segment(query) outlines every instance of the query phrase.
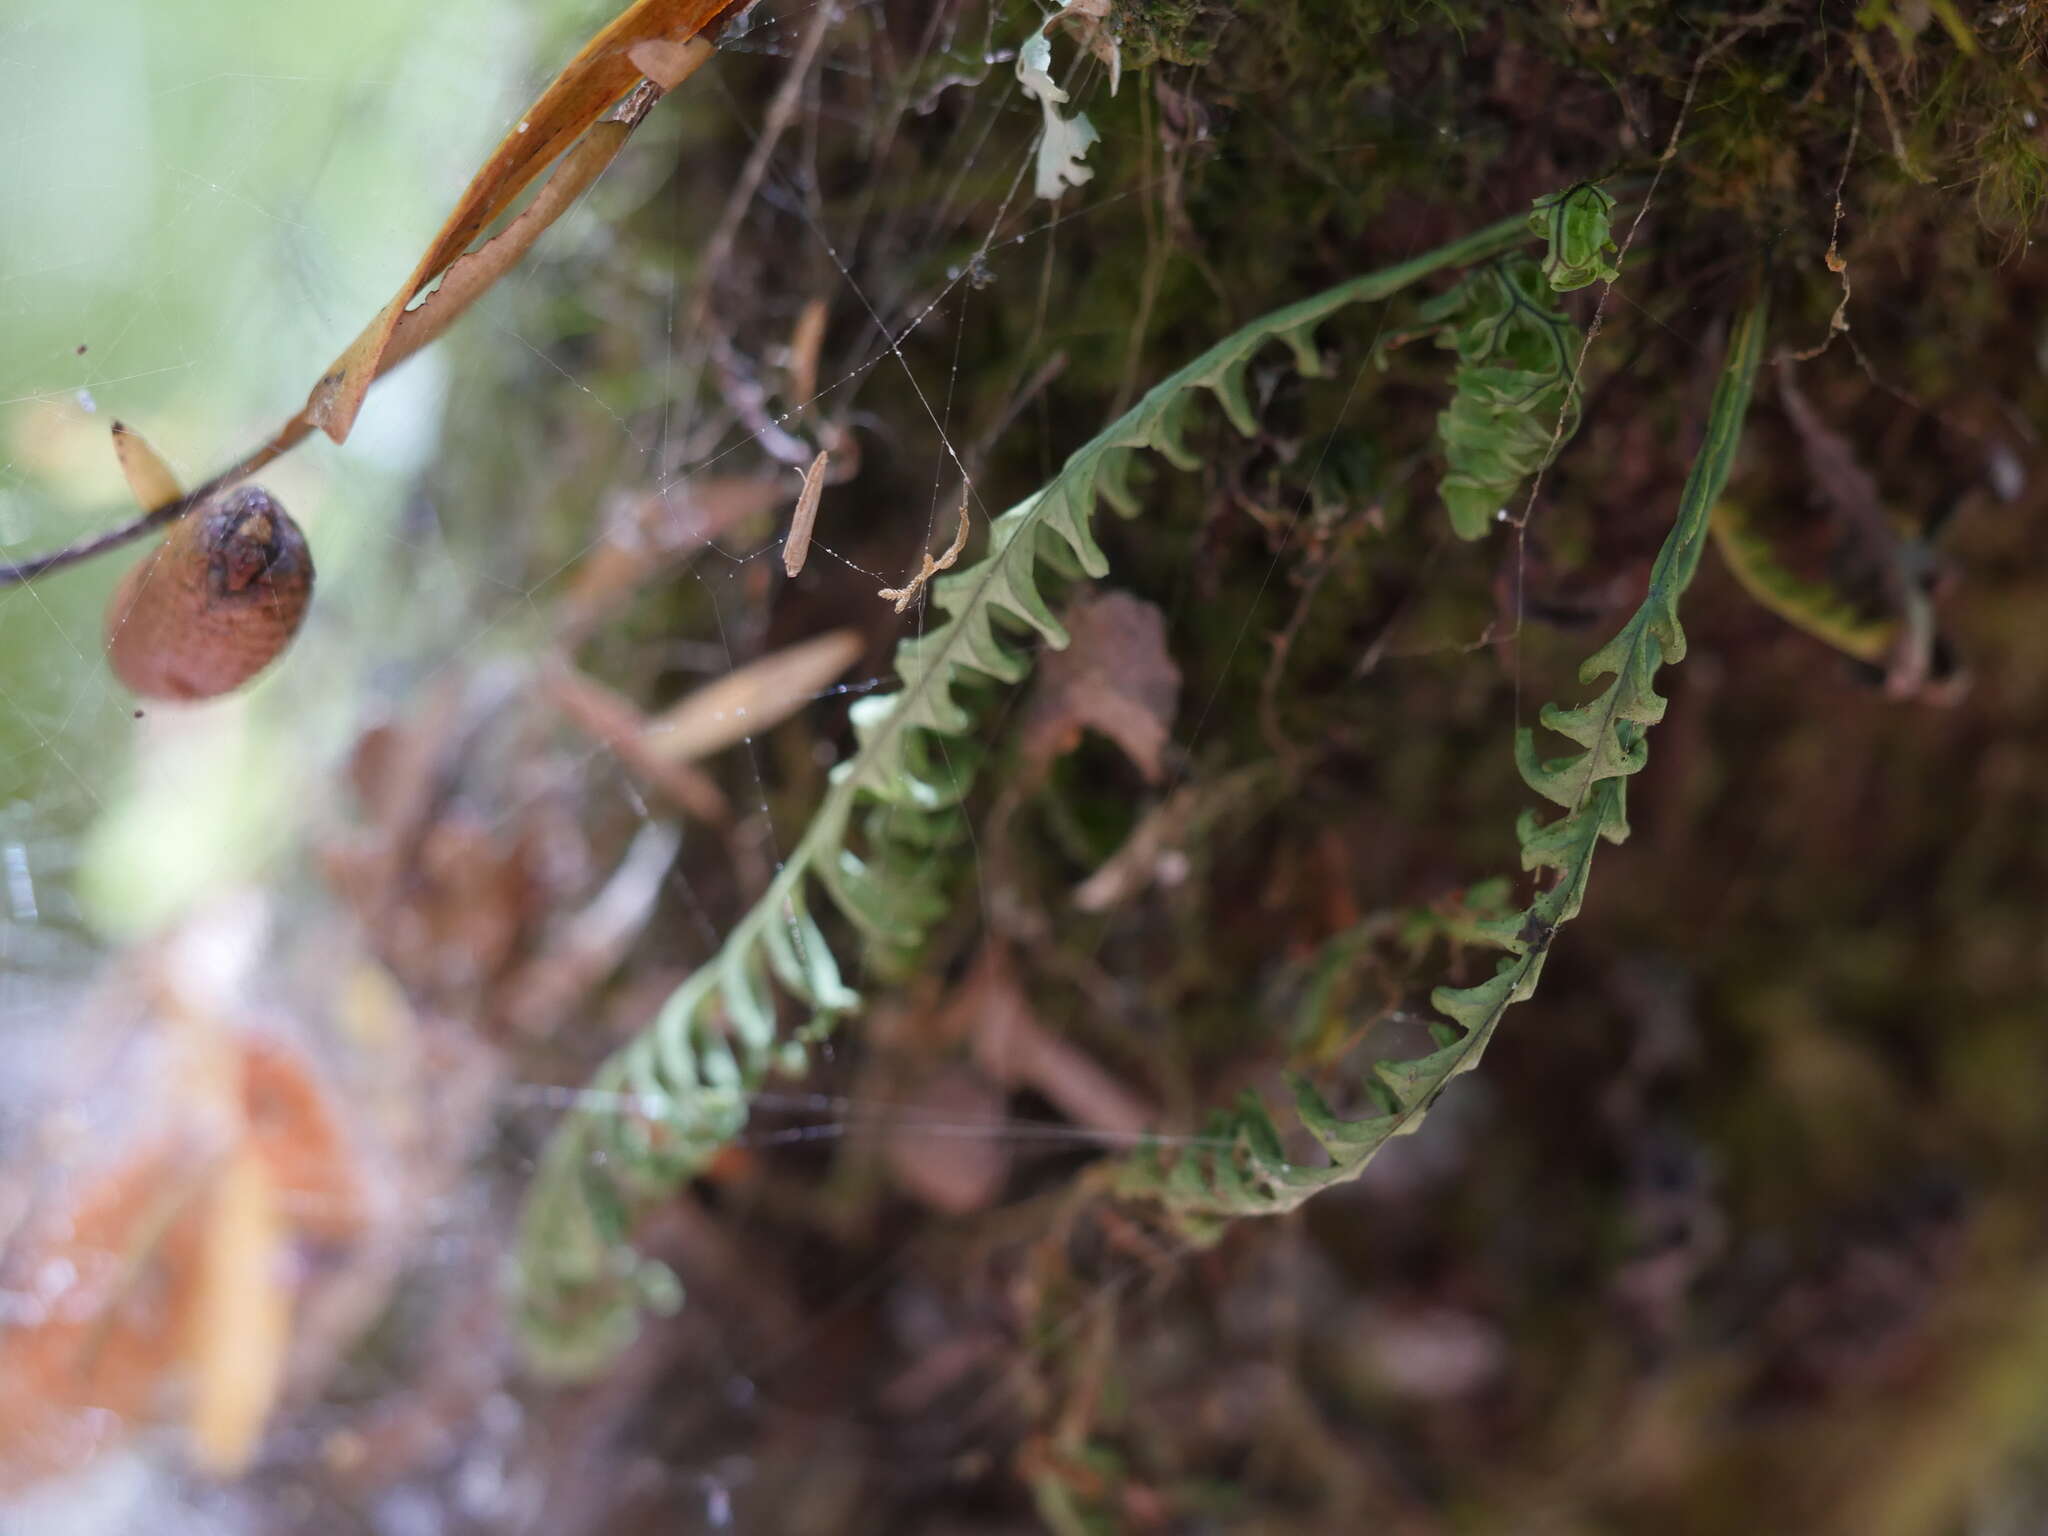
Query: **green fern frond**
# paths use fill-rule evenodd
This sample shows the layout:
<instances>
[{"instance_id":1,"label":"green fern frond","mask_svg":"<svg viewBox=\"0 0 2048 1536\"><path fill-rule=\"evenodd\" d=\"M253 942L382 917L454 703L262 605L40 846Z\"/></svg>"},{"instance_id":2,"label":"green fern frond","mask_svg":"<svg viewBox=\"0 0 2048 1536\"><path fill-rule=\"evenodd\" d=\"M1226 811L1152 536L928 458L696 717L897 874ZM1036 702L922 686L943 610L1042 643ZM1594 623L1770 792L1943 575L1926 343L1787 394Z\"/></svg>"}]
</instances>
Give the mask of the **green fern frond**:
<instances>
[{"instance_id":1,"label":"green fern frond","mask_svg":"<svg viewBox=\"0 0 2048 1536\"><path fill-rule=\"evenodd\" d=\"M1873 666L1881 666L1896 645L1900 625L1897 617L1858 603L1832 585L1798 575L1781 560L1768 534L1757 526L1751 514L1739 504L1724 499L1713 512L1713 533L1724 562L1742 587L1759 604L1801 630L1848 655Z\"/></svg>"},{"instance_id":2,"label":"green fern frond","mask_svg":"<svg viewBox=\"0 0 2048 1536\"><path fill-rule=\"evenodd\" d=\"M1611 217L1616 204L1614 196L1595 183L1580 183L1561 192L1537 199L1530 215L1531 230L1546 237L1547 253L1541 270L1553 292L1572 291L1598 281L1614 282L1620 274L1613 260L1618 249L1611 235Z\"/></svg>"},{"instance_id":3,"label":"green fern frond","mask_svg":"<svg viewBox=\"0 0 2048 1536\"><path fill-rule=\"evenodd\" d=\"M806 831L760 899L737 923L716 956L670 998L651 1028L608 1060L545 1150L524 1214L517 1276L522 1332L535 1366L558 1376L584 1375L602 1366L632 1338L642 1306L672 1296L673 1279L630 1249L635 1214L697 1172L744 1126L750 1099L772 1071L800 1068L805 1045L859 1005L812 913L817 889L869 940L891 953L913 951L945 907L948 860L934 855L960 841L959 803L972 781L976 694L987 682L1016 683L1030 671L1033 638L1057 649L1067 642L1041 584L1048 574L1104 575L1108 563L1090 528L1098 499L1128 518L1139 509L1128 478L1137 450L1149 449L1184 470L1200 462L1186 435L1194 399L1207 391L1240 433L1257 429L1245 372L1266 342L1285 342L1303 373L1319 371L1313 328L1343 306L1387 298L1430 274L1494 258L1529 237L1520 215L1400 264L1352 280L1254 321L1154 387L1127 413L1069 457L1055 479L992 521L985 555L930 586L941 621L897 648L898 692L859 701L850 714L859 750L838 768ZM779 996L810 1015L795 1039L779 1029Z\"/></svg>"},{"instance_id":4,"label":"green fern frond","mask_svg":"<svg viewBox=\"0 0 2048 1536\"><path fill-rule=\"evenodd\" d=\"M1455 533L1465 540L1481 539L1530 477L1546 466L1576 431L1581 403L1572 344L1578 333L1550 296L1617 278L1610 221L1617 199L1598 184L1582 183L1535 201L1528 220L1531 232L1546 239L1546 252L1540 266L1525 256L1510 257L1468 277L1459 287L1422 310L1423 320L1440 324L1439 341L1459 355L1452 402L1437 418L1448 469L1439 488Z\"/></svg>"},{"instance_id":5,"label":"green fern frond","mask_svg":"<svg viewBox=\"0 0 2048 1536\"><path fill-rule=\"evenodd\" d=\"M1456 535L1467 540L1482 538L1528 478L1546 465L1576 429L1580 408L1573 343L1579 334L1567 316L1555 308L1542 270L1532 258L1516 254L1471 274L1455 289L1422 309L1422 319L1440 324L1439 342L1459 355L1452 402L1438 417L1439 436L1448 466L1439 488Z\"/></svg>"},{"instance_id":6,"label":"green fern frond","mask_svg":"<svg viewBox=\"0 0 2048 1536\"><path fill-rule=\"evenodd\" d=\"M1711 407L1706 436L1686 482L1675 522L1652 569L1646 598L1622 629L1581 667L1581 683L1612 678L1596 699L1572 709L1546 705L1541 723L1580 748L1560 758L1540 758L1532 730L1517 733L1516 762L1528 784L1563 813L1546 822L1534 810L1523 813L1518 829L1524 871L1551 871L1552 882L1521 913L1471 922L1462 937L1506 951L1493 976L1473 987L1437 989L1431 1001L1447 1021L1430 1024L1435 1049L1417 1058L1377 1062L1363 1088L1375 1112L1361 1119L1344 1119L1305 1078L1293 1083L1297 1119L1327 1154L1328 1163L1305 1167L1287 1157L1278 1124L1264 1104L1250 1097L1212 1129L1220 1143L1168 1155L1151 1149L1125 1164L1117 1185L1122 1193L1161 1202L1200 1229L1220 1218L1285 1212L1320 1190L1355 1177L1392 1137L1414 1131L1451 1078L1476 1066L1508 1007L1532 995L1557 930L1578 914L1598 844L1626 839L1626 782L1647 760L1646 731L1663 717L1665 701L1652 686L1658 669L1686 653L1677 602L1691 580L1708 536L1709 520L1732 466L1763 345L1766 312L1760 299L1736 322Z\"/></svg>"}]
</instances>

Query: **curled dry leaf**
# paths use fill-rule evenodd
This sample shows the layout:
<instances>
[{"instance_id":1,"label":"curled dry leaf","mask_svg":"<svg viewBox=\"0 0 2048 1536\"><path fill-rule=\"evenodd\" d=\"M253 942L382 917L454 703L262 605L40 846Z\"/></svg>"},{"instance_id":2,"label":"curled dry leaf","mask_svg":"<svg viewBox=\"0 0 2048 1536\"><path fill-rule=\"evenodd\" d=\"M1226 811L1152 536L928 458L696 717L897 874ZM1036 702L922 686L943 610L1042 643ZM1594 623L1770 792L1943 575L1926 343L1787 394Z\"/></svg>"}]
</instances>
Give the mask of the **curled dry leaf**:
<instances>
[{"instance_id":1,"label":"curled dry leaf","mask_svg":"<svg viewBox=\"0 0 2048 1536\"><path fill-rule=\"evenodd\" d=\"M1109 70L1109 89L1112 96L1117 95L1121 71L1121 54L1118 40L1107 24L1113 7L1110 0L1070 0L1046 25L1047 32L1065 22L1077 38Z\"/></svg>"},{"instance_id":2,"label":"curled dry leaf","mask_svg":"<svg viewBox=\"0 0 2048 1536\"><path fill-rule=\"evenodd\" d=\"M315 574L305 536L283 507L258 486L241 486L210 499L175 525L164 541L129 570L110 599L105 628L109 665L124 684L140 696L174 700L213 698L240 686L276 660L298 631L310 602ZM140 498L152 477L145 460L129 474Z\"/></svg>"},{"instance_id":3,"label":"curled dry leaf","mask_svg":"<svg viewBox=\"0 0 2048 1536\"><path fill-rule=\"evenodd\" d=\"M1159 783L1164 773L1163 756L1178 702L1181 674L1166 647L1164 618L1156 606L1124 593L1106 592L1080 597L1062 619L1072 639L1067 649L1050 654L1042 663L1021 730L1021 748L1029 781L1041 782L1054 759L1078 747L1084 729L1094 729L1117 743L1148 782Z\"/></svg>"},{"instance_id":4,"label":"curled dry leaf","mask_svg":"<svg viewBox=\"0 0 2048 1536\"><path fill-rule=\"evenodd\" d=\"M665 764L678 764L701 758L784 721L844 673L860 655L864 644L857 630L841 629L804 641L747 664L694 691L647 723L640 736L644 749Z\"/></svg>"},{"instance_id":5,"label":"curled dry leaf","mask_svg":"<svg viewBox=\"0 0 2048 1536\"><path fill-rule=\"evenodd\" d=\"M548 86L486 160L398 293L317 383L301 413L279 434L278 450L318 427L339 443L347 437L370 383L393 364L396 334L413 299L456 263L473 242L547 166L561 157L643 76L654 78L661 89L672 88L709 54L709 46L689 46L743 7L743 0L639 0L589 41ZM615 153L632 125L621 124L563 163L562 170L586 187ZM507 256L486 276L479 270L465 295L434 305L443 312L431 331L436 335L514 259ZM546 219L523 233L525 246L573 199L573 193L555 199ZM431 339L424 320L416 322L411 350Z\"/></svg>"}]
</instances>

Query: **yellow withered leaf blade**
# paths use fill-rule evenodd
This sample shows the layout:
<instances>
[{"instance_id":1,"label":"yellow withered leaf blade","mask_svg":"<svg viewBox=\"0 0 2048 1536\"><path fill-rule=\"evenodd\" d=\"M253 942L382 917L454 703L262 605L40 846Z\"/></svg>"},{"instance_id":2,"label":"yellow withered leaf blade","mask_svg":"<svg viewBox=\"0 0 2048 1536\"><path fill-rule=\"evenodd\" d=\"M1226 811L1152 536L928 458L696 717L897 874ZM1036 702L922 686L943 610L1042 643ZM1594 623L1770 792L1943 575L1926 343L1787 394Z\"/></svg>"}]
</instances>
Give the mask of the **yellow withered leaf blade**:
<instances>
[{"instance_id":1,"label":"yellow withered leaf blade","mask_svg":"<svg viewBox=\"0 0 2048 1536\"><path fill-rule=\"evenodd\" d=\"M142 512L152 512L179 499L183 493L178 479L161 457L138 432L117 420L112 425L112 441L117 460L130 489Z\"/></svg>"}]
</instances>

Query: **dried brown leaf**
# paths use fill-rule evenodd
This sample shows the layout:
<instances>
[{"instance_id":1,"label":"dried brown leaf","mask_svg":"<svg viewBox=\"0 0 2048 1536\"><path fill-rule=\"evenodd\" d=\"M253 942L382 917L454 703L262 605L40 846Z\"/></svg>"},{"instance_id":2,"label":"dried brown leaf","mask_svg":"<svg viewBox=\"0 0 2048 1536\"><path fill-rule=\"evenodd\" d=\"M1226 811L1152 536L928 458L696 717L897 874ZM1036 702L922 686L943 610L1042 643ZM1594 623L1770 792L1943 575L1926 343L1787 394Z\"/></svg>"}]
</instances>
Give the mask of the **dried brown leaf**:
<instances>
[{"instance_id":1,"label":"dried brown leaf","mask_svg":"<svg viewBox=\"0 0 2048 1536\"><path fill-rule=\"evenodd\" d=\"M1037 1020L1006 953L998 944L986 945L948 1007L948 1016L966 1024L977 1063L990 1078L1007 1087L1027 1087L1039 1093L1077 1125L1118 1135L1135 1135L1158 1121L1154 1109L1086 1053L1045 1029Z\"/></svg>"},{"instance_id":2,"label":"dried brown leaf","mask_svg":"<svg viewBox=\"0 0 2048 1536\"><path fill-rule=\"evenodd\" d=\"M1067 23L1077 38L1110 71L1110 95L1116 95L1120 83L1121 57L1118 40L1107 25L1112 9L1111 0L1068 0L1067 5L1045 25L1047 33L1058 24Z\"/></svg>"},{"instance_id":3,"label":"dried brown leaf","mask_svg":"<svg viewBox=\"0 0 2048 1536\"><path fill-rule=\"evenodd\" d=\"M239 1053L240 1085L247 1146L262 1160L274 1183L282 1216L292 1229L330 1244L359 1236L366 1222L365 1198L356 1157L330 1099L304 1054L279 1040L253 1038L241 1042Z\"/></svg>"},{"instance_id":4,"label":"dried brown leaf","mask_svg":"<svg viewBox=\"0 0 2048 1536\"><path fill-rule=\"evenodd\" d=\"M1179 698L1180 672L1166 648L1164 617L1156 606L1122 592L1107 592L1081 597L1063 618L1072 640L1068 648L1043 660L1021 731L1022 750L1028 778L1041 781L1055 758L1075 749L1085 729L1094 729L1117 743L1148 782L1158 783L1165 774L1163 756Z\"/></svg>"},{"instance_id":5,"label":"dried brown leaf","mask_svg":"<svg viewBox=\"0 0 2048 1536\"><path fill-rule=\"evenodd\" d=\"M730 821L731 811L724 794L708 776L683 762L668 762L645 745L646 720L629 701L557 657L544 664L540 676L541 691L572 723L612 751L630 772L662 791L672 802L700 820L719 826Z\"/></svg>"},{"instance_id":6,"label":"dried brown leaf","mask_svg":"<svg viewBox=\"0 0 2048 1536\"><path fill-rule=\"evenodd\" d=\"M276 1398L292 1336L292 1246L304 1236L332 1245L360 1234L362 1190L353 1155L306 1060L280 1041L238 1038L194 1014L170 1070L150 1080L167 1102L134 1107L144 1119L167 1113L174 1123L109 1167L89 1167L67 1180L11 1250L5 1283L20 1302L0 1341L0 1490L81 1466L131 1428L156 1422L184 1396L199 1465L222 1476L244 1467ZM43 1276L67 1276L62 1292L51 1293Z\"/></svg>"},{"instance_id":7,"label":"dried brown leaf","mask_svg":"<svg viewBox=\"0 0 2048 1536\"><path fill-rule=\"evenodd\" d=\"M397 294L315 386L302 412L278 436L284 446L318 427L338 442L346 438L372 380L393 365L396 336L412 300L449 269L546 167L564 155L635 82L653 70L663 90L681 80L709 51L692 43L741 6L741 0L639 0L599 33L562 70L486 160ZM436 319L412 322L412 349L439 333L511 261L504 255L472 271L464 297L450 299ZM621 123L562 163L579 192L615 153L629 127ZM566 196L554 197L544 219L522 232L522 251L575 195L565 187Z\"/></svg>"},{"instance_id":8,"label":"dried brown leaf","mask_svg":"<svg viewBox=\"0 0 2048 1536\"><path fill-rule=\"evenodd\" d=\"M804 641L747 664L698 689L648 722L641 734L642 747L657 760L669 765L698 760L787 719L845 672L860 655L864 644L857 630L841 629Z\"/></svg>"},{"instance_id":9,"label":"dried brown leaf","mask_svg":"<svg viewBox=\"0 0 2048 1536\"><path fill-rule=\"evenodd\" d=\"M830 450L821 450L806 472L783 549L783 561L786 575L792 579L800 573L806 561L824 484Z\"/></svg>"},{"instance_id":10,"label":"dried brown leaf","mask_svg":"<svg viewBox=\"0 0 2048 1536\"><path fill-rule=\"evenodd\" d=\"M34 1230L9 1245L6 1287L17 1297L12 1322L0 1334L0 1492L12 1492L53 1474L76 1470L132 1426L150 1420L158 1398L178 1366L182 1345L182 1311L195 1261L195 1224L178 1218L193 1205L193 1181L180 1175L180 1146L169 1137L141 1148L110 1169L97 1172L71 1200L59 1200ZM63 1293L53 1295L37 1278L51 1273L69 1277Z\"/></svg>"}]
</instances>

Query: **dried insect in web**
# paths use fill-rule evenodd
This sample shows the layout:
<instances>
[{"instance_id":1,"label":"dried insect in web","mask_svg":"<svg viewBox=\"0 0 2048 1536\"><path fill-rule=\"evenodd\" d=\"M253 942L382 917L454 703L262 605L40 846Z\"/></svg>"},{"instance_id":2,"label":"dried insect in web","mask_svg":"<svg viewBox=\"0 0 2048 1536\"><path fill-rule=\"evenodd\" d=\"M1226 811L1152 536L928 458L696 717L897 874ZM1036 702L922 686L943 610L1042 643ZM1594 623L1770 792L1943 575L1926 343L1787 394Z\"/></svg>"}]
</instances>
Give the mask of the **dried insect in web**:
<instances>
[{"instance_id":1,"label":"dried insect in web","mask_svg":"<svg viewBox=\"0 0 2048 1536\"><path fill-rule=\"evenodd\" d=\"M824 482L830 450L820 450L806 472L783 551L783 563L787 577L794 578L801 572L806 561Z\"/></svg>"},{"instance_id":2,"label":"dried insect in web","mask_svg":"<svg viewBox=\"0 0 2048 1536\"><path fill-rule=\"evenodd\" d=\"M952 567L965 547L970 532L969 511L970 491L963 490L958 526L954 539L942 555L935 559L927 552L921 556L921 569L900 589L880 589L877 596L893 601L895 613L903 613L933 576Z\"/></svg>"}]
</instances>

